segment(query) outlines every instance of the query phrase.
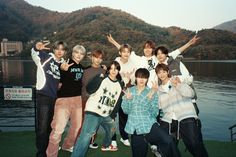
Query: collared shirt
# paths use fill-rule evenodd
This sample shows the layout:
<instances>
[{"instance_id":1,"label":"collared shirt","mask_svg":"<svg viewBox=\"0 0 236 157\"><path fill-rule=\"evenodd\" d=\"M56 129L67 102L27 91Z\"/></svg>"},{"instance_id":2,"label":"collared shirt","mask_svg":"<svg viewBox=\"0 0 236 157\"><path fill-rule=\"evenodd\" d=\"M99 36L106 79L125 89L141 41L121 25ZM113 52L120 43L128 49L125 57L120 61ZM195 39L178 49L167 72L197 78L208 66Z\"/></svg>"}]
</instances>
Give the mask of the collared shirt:
<instances>
[{"instance_id":1,"label":"collared shirt","mask_svg":"<svg viewBox=\"0 0 236 157\"><path fill-rule=\"evenodd\" d=\"M129 90L132 96L132 99L127 99L123 97L122 105L121 105L124 112L124 113L128 114L128 119L125 127L125 131L130 134L133 134L135 130L137 134L145 134L150 132L152 125L156 122L156 118L158 111L158 104L157 93L153 94L153 95L151 99L147 96L151 89L147 87L139 94L136 86L132 86L134 87L129 88Z\"/></svg>"}]
</instances>

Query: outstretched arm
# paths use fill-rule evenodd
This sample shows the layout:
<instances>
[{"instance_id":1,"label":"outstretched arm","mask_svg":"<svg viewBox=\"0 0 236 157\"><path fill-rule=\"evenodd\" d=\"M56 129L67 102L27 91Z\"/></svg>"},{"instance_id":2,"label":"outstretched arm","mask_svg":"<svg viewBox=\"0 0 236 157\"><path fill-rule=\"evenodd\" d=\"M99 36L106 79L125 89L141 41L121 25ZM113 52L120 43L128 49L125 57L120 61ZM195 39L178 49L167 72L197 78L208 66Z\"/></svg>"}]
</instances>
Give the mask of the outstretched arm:
<instances>
[{"instance_id":1,"label":"outstretched arm","mask_svg":"<svg viewBox=\"0 0 236 157\"><path fill-rule=\"evenodd\" d=\"M192 39L187 42L186 44L179 48L174 51L173 51L167 55L174 57L172 58L174 59L179 55L182 53L188 48L196 43L200 38L199 36L198 38L196 34Z\"/></svg>"},{"instance_id":2,"label":"outstretched arm","mask_svg":"<svg viewBox=\"0 0 236 157\"><path fill-rule=\"evenodd\" d=\"M113 44L113 45L117 47L118 51L119 50L121 45L115 40L114 39L111 35L112 34L108 34L107 37L108 41Z\"/></svg>"},{"instance_id":3,"label":"outstretched arm","mask_svg":"<svg viewBox=\"0 0 236 157\"><path fill-rule=\"evenodd\" d=\"M199 36L198 38L196 34L192 39L187 42L186 44L179 48L179 51L182 53L188 48L196 43L200 38Z\"/></svg>"}]
</instances>

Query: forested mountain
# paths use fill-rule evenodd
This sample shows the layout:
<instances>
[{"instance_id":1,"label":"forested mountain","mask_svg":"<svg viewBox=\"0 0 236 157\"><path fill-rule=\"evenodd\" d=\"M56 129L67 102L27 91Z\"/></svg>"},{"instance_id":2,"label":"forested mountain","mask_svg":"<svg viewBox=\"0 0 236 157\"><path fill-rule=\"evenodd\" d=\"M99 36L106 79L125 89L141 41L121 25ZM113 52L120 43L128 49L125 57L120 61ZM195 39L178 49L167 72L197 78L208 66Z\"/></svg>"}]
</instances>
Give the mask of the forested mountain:
<instances>
[{"instance_id":1,"label":"forested mountain","mask_svg":"<svg viewBox=\"0 0 236 157\"><path fill-rule=\"evenodd\" d=\"M179 47L188 41L194 34L194 32L176 27L165 28L148 24L142 20L128 13L118 10L102 7L96 7L86 8L69 13L61 13L45 9L41 7L33 6L22 0L0 0L0 38L7 38L10 40L20 40L25 42L25 50L24 55L29 55L29 51L28 48L32 46L27 41L42 39L45 37L51 41L62 40L66 41L71 48L76 44L83 44L89 52L95 49L101 49L105 51L107 59L113 59L117 54L117 50L107 40L105 35L110 32L119 43L128 43L141 55L143 43L147 40L151 40L155 41L157 45L168 45L168 48L172 50ZM194 47L188 50L185 55L187 57L194 57L198 59L236 59L236 34L226 31L211 29L198 31L198 35L201 37L201 41Z\"/></svg>"},{"instance_id":2,"label":"forested mountain","mask_svg":"<svg viewBox=\"0 0 236 157\"><path fill-rule=\"evenodd\" d=\"M236 19L230 21L228 21L218 25L214 27L215 29L226 30L236 33Z\"/></svg>"}]
</instances>

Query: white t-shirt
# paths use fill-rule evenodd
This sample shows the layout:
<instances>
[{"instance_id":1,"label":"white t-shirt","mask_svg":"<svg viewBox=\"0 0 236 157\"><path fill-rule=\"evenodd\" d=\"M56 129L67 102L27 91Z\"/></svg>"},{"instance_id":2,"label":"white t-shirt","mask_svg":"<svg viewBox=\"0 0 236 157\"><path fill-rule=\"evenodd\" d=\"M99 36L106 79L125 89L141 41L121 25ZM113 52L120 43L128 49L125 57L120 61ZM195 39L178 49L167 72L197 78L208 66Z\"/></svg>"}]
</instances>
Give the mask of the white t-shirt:
<instances>
[{"instance_id":1,"label":"white t-shirt","mask_svg":"<svg viewBox=\"0 0 236 157\"><path fill-rule=\"evenodd\" d=\"M156 82L158 81L155 71L156 65L157 67L158 62L157 58L154 55L149 58L148 58L144 56L140 56L136 55L137 54L133 51L132 51L129 59L134 63L137 69L140 68L146 68L150 73L150 75L147 85L150 89L152 86L152 82ZM173 51L167 55L174 57L172 58L175 59L181 52L177 49L174 51Z\"/></svg>"},{"instance_id":2,"label":"white t-shirt","mask_svg":"<svg viewBox=\"0 0 236 157\"><path fill-rule=\"evenodd\" d=\"M129 59L126 63L124 63L121 61L121 57L118 57L114 60L117 61L119 63L121 68L119 73L120 73L121 76L123 81L124 81L125 85L130 81L128 80L131 80L131 84L134 85L135 85L135 75L136 67L134 63Z\"/></svg>"}]
</instances>

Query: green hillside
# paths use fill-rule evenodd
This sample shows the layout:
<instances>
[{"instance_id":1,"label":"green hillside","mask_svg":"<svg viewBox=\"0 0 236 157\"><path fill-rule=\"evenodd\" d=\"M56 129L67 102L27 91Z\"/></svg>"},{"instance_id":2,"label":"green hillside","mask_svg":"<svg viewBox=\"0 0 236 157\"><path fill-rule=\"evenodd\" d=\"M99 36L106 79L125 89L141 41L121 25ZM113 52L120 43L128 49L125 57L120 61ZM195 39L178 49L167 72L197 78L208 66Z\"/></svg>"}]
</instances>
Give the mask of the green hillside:
<instances>
[{"instance_id":1,"label":"green hillside","mask_svg":"<svg viewBox=\"0 0 236 157\"><path fill-rule=\"evenodd\" d=\"M155 41L157 45L166 45L171 51L179 47L188 41L194 34L194 32L176 27L165 28L148 24L142 20L128 13L122 11L104 7L97 6L97 7L86 8L69 13L62 13L48 10L37 6L33 6L22 0L0 0L0 38L7 38L10 40L18 40L23 41L25 50L22 56L29 56L29 50L32 45L32 41L36 41L42 39L49 39L52 43L57 40L63 40L67 42L70 48L77 44L83 44L89 52L95 49L101 49L105 51L107 59L112 59L117 55L117 51L107 40L105 35L110 32L119 43L129 43L137 53L141 55L143 43L147 40L151 40ZM232 32L212 29L208 29L197 32L201 39L200 43L188 51L185 56L188 57L193 57L197 59L236 59L236 34Z\"/></svg>"}]
</instances>

